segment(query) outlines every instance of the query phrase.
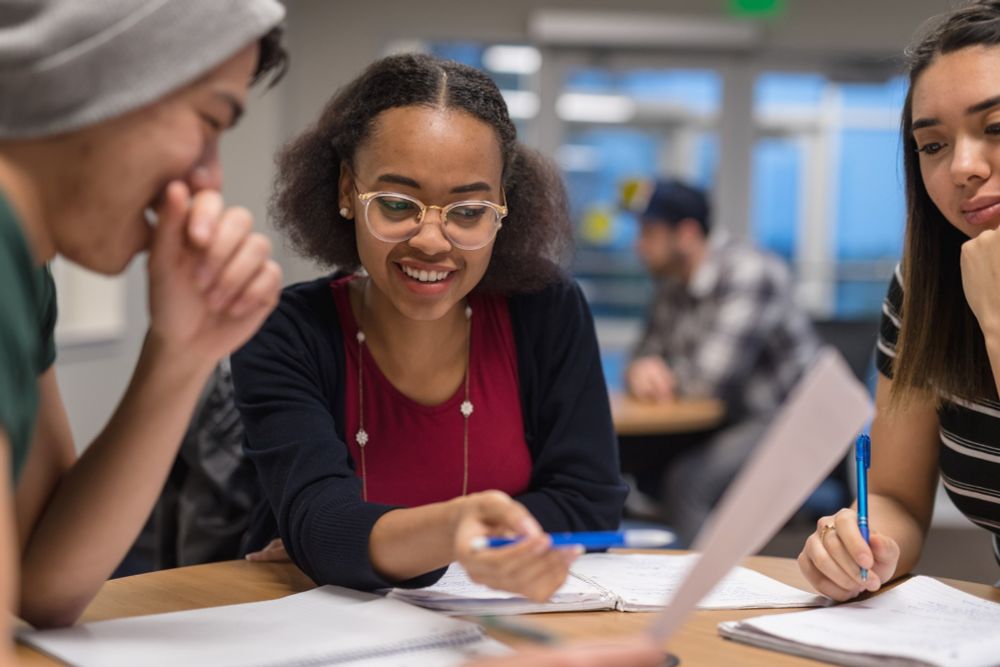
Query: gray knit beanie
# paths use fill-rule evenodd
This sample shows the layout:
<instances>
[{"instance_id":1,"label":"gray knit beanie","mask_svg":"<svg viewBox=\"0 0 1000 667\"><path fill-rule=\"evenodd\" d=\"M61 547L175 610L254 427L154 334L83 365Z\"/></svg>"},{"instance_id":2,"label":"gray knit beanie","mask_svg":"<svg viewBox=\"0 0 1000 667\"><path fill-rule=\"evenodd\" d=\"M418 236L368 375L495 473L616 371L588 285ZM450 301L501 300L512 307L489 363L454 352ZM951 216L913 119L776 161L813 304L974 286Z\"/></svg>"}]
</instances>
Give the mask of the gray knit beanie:
<instances>
[{"instance_id":1,"label":"gray knit beanie","mask_svg":"<svg viewBox=\"0 0 1000 667\"><path fill-rule=\"evenodd\" d=\"M154 101L200 77L276 26L284 16L284 7L275 0L0 0L0 138L28 138L70 131L129 112Z\"/></svg>"}]
</instances>

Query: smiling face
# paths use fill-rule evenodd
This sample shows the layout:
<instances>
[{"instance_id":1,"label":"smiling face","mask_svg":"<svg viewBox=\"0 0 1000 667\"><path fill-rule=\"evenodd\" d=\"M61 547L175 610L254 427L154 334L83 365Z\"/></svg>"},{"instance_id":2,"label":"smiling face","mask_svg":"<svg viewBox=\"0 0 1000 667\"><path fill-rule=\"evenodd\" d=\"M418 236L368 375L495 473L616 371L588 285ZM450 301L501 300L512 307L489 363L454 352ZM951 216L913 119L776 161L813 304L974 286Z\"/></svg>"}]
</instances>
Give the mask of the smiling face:
<instances>
[{"instance_id":1,"label":"smiling face","mask_svg":"<svg viewBox=\"0 0 1000 667\"><path fill-rule=\"evenodd\" d=\"M149 247L151 231L143 212L157 203L169 181L182 180L195 192L204 188L220 189L223 174L218 159L218 143L221 132L233 125L242 110L259 49L255 42L189 85L141 109L54 140L61 143L71 169L71 180L60 200L59 209L50 221L50 231L56 250L69 259L92 270L107 274L120 273L137 253Z\"/></svg>"},{"instance_id":2,"label":"smiling face","mask_svg":"<svg viewBox=\"0 0 1000 667\"><path fill-rule=\"evenodd\" d=\"M996 229L1000 224L1000 47L973 46L936 57L915 82L912 92L913 137L917 146L921 176L929 197L951 224L970 238L987 229Z\"/></svg>"},{"instance_id":3,"label":"smiling face","mask_svg":"<svg viewBox=\"0 0 1000 667\"><path fill-rule=\"evenodd\" d=\"M379 114L369 137L357 150L351 167L342 166L340 182L340 205L347 208L355 226L359 257L377 292L388 300L397 312L410 319L427 321L440 319L455 308L481 280L489 264L494 242L476 250L462 250L454 247L442 233L440 212L437 208L428 211L418 233L407 241L394 243L379 240L370 233L363 218L363 204L357 194L374 191L390 191L409 195L428 205L444 206L457 201L482 200L500 203L503 165L499 143L493 127L462 111L418 106L391 108Z\"/></svg>"}]
</instances>

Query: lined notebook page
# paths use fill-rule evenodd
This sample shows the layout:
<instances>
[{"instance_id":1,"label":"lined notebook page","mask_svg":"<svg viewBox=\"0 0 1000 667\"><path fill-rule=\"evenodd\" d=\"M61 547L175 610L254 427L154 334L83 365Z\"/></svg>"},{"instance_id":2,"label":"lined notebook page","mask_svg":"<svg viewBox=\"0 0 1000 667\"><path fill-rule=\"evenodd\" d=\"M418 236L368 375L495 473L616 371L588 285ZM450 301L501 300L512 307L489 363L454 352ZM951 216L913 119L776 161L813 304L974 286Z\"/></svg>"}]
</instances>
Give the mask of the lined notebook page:
<instances>
[{"instance_id":1,"label":"lined notebook page","mask_svg":"<svg viewBox=\"0 0 1000 667\"><path fill-rule=\"evenodd\" d=\"M423 589L394 589L390 595L425 607L465 615L486 614L501 615L505 614L593 610L649 611L663 608L667 595L676 589L697 560L697 555L647 554L586 554L577 559L566 582L546 603L536 603L516 595L473 583L459 565L453 564L446 575L434 585ZM747 568L736 567L697 605L704 609L776 608L821 606L830 602L827 598L797 589Z\"/></svg>"},{"instance_id":2,"label":"lined notebook page","mask_svg":"<svg viewBox=\"0 0 1000 667\"><path fill-rule=\"evenodd\" d=\"M393 599L385 599L330 585L276 600L97 622L65 629L19 632L19 640L77 667L281 667L342 664L388 667L395 664L448 666L462 664L471 654L505 652L505 647L487 637L478 625L430 612Z\"/></svg>"},{"instance_id":3,"label":"lined notebook page","mask_svg":"<svg viewBox=\"0 0 1000 667\"><path fill-rule=\"evenodd\" d=\"M626 611L646 611L662 609L667 596L675 591L698 558L696 554L678 555L631 554L592 554L579 558L572 567L573 572L605 588L613 590L618 597L620 608ZM788 585L753 570L739 566L730 571L696 606L700 609L728 609L773 608L826 606L830 599Z\"/></svg>"},{"instance_id":4,"label":"lined notebook page","mask_svg":"<svg viewBox=\"0 0 1000 667\"><path fill-rule=\"evenodd\" d=\"M721 623L719 629L721 634L750 644L848 665L939 665L943 667L986 667L1000 664L1000 605L963 592L929 577L918 576L868 599L828 608Z\"/></svg>"}]
</instances>

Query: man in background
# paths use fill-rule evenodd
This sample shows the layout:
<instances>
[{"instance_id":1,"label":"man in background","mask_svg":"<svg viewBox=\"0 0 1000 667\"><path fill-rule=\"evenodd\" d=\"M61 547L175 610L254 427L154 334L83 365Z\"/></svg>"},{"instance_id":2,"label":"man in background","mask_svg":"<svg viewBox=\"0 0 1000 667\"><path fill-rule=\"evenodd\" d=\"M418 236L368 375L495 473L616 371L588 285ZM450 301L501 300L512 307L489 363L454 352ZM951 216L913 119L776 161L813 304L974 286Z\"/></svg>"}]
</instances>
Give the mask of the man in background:
<instances>
[{"instance_id":1,"label":"man in background","mask_svg":"<svg viewBox=\"0 0 1000 667\"><path fill-rule=\"evenodd\" d=\"M672 452L660 486L665 520L686 544L690 543L727 486L763 434L774 413L817 352L819 342L805 313L795 305L791 275L782 260L711 230L710 210L705 192L677 180L632 184L625 205L640 215L640 232L634 249L656 283L655 296L648 313L645 329L626 370L626 387L632 395L644 401L670 401L680 397L709 397L724 402L726 418L720 427L689 439Z\"/></svg>"}]
</instances>

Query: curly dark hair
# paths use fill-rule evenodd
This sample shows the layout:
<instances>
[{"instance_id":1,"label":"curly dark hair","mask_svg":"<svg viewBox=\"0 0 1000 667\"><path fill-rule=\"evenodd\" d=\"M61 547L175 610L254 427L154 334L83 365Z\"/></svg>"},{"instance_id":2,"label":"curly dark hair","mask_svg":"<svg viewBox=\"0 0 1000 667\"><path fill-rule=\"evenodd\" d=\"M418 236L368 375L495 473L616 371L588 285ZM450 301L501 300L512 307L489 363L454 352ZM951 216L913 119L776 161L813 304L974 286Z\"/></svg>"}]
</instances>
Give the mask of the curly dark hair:
<instances>
[{"instance_id":1,"label":"curly dark hair","mask_svg":"<svg viewBox=\"0 0 1000 667\"><path fill-rule=\"evenodd\" d=\"M1000 47L1000 0L976 0L939 17L928 24L908 49L909 88L902 111L901 130L907 198L907 228L903 262L904 296L897 354L893 366L893 398L898 405L914 396L940 392L975 400L985 398L997 400L997 391L981 328L965 297L960 268L961 245L969 238L952 226L930 198L921 175L916 142L913 136L913 91L921 76L939 56L974 46Z\"/></svg>"},{"instance_id":2,"label":"curly dark hair","mask_svg":"<svg viewBox=\"0 0 1000 667\"><path fill-rule=\"evenodd\" d=\"M327 266L353 271L360 267L354 223L340 216L338 180L342 162L351 165L358 148L367 140L380 113L392 108L410 106L459 109L490 125L496 132L503 162L502 181L510 211L496 239L489 267L476 290L505 294L534 291L560 278L572 237L565 186L553 162L519 143L501 92L484 72L459 63L421 54L389 55L371 64L360 76L335 93L314 125L292 141L277 156L278 173L270 211L276 227L288 236L294 248L302 255Z\"/></svg>"}]
</instances>

